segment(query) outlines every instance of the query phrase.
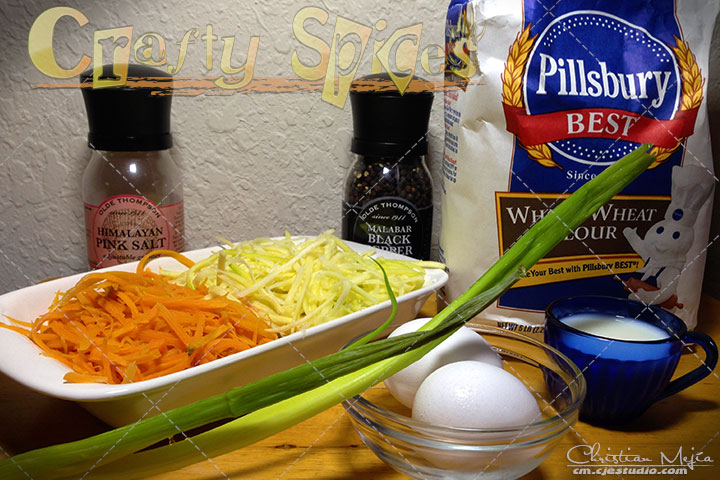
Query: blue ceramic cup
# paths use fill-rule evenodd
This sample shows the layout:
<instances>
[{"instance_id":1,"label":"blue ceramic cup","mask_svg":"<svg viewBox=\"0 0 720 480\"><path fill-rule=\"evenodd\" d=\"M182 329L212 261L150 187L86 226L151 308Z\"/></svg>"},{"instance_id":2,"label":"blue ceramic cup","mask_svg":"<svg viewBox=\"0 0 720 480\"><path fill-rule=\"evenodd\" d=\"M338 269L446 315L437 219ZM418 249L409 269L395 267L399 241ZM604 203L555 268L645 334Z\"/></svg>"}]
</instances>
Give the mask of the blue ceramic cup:
<instances>
[{"instance_id":1,"label":"blue ceramic cup","mask_svg":"<svg viewBox=\"0 0 720 480\"><path fill-rule=\"evenodd\" d=\"M604 425L622 424L632 420L647 410L653 403L668 397L694 384L710 374L717 364L718 350L713 340L702 332L688 331L684 322L673 314L657 306L647 306L639 302L618 298L595 296L578 296L560 299L549 305L546 311L545 342L568 356L582 371L587 384L587 394L581 409L580 418L586 422ZM588 333L565 323L571 317L580 314L592 314L638 320L649 323L667 332L667 338L656 340L624 340ZM704 350L706 359L691 358L700 365L690 372L671 381L680 358L683 345L696 344Z\"/></svg>"}]
</instances>

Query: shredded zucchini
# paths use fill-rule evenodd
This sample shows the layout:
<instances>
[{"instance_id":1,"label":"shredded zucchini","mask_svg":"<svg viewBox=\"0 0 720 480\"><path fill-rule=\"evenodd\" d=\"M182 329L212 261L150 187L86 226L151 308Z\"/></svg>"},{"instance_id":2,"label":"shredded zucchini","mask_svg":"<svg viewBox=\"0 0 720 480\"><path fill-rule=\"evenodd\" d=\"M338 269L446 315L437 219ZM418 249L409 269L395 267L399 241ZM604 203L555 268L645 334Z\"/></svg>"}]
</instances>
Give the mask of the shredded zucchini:
<instances>
[{"instance_id":1,"label":"shredded zucchini","mask_svg":"<svg viewBox=\"0 0 720 480\"><path fill-rule=\"evenodd\" d=\"M212 295L223 296L233 299L244 297L269 318L272 329L282 335L287 335L363 309L389 299L382 274L373 261L374 250L359 254L329 231L316 237L300 239L287 233L280 239L263 238L237 243L229 243L221 251L196 264L184 273L161 272L173 278L175 282L192 287L203 285L208 287ZM444 268L443 264L427 261L408 261L376 257L387 272L393 292L399 296L421 288L425 282L425 268Z\"/></svg>"}]
</instances>

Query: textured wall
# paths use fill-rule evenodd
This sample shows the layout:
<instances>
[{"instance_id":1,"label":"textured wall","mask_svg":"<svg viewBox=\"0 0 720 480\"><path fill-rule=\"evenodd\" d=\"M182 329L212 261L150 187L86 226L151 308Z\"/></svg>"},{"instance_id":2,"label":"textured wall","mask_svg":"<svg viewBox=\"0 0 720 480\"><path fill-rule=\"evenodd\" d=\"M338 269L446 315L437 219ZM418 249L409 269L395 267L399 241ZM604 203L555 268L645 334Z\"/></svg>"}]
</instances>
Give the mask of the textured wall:
<instances>
[{"instance_id":1,"label":"textured wall","mask_svg":"<svg viewBox=\"0 0 720 480\"><path fill-rule=\"evenodd\" d=\"M349 100L343 109L322 101L317 90L298 93L241 94L225 96L176 97L173 102L174 155L184 175L187 249L216 245L215 234L238 240L289 232L312 234L340 226L342 182L350 161L351 118ZM31 85L50 81L32 65L27 52L28 31L38 15L59 1L14 1L0 5L0 15L6 20L4 51L0 58L0 81L4 89L0 99L0 225L1 293L51 277L86 270L85 242L79 182L90 155L86 145L87 119L79 90L33 89ZM445 0L392 2L369 0L348 4L282 0L274 2L218 0L213 2L169 1L63 2L85 14L91 22L81 28L68 18L56 26L55 49L58 63L67 69L76 63L81 53L92 55L93 30L132 25L137 33L158 32L167 40L168 63L177 64L179 42L187 30L196 26L204 33L206 24L213 24L216 36L235 36L235 64L243 63L251 35L261 37L254 77L292 77L291 54L297 48L307 64L318 60L292 36L292 19L300 9L314 4L330 13L326 25L311 21L308 28L329 43L338 14L371 27L383 18L388 22L385 32L374 31L358 73L369 74L372 42L384 38L395 29L424 21L421 44L442 43ZM190 46L180 75L206 76L205 44L198 39ZM442 110L439 95L431 121L431 156L440 159L442 143ZM216 41L213 74L218 75L222 44Z\"/></svg>"},{"instance_id":2,"label":"textured wall","mask_svg":"<svg viewBox=\"0 0 720 480\"><path fill-rule=\"evenodd\" d=\"M173 129L175 137L173 152L184 174L186 213L186 247L192 249L215 244L214 234L238 240L289 232L313 234L328 228L340 229L341 184L350 162L348 151L351 134L350 102L341 109L322 101L317 90L300 93L245 94L222 96L175 97L173 105ZM0 69L0 229L0 294L48 278L86 270L86 263L80 180L89 156L86 145L87 123L80 92L76 89L38 89L31 86L49 80L31 64L26 47L29 28L40 13L61 3L42 0L11 0L0 5L4 31ZM406 0L398 3L384 0L360 0L351 3L281 0L274 2L216 0L210 3L184 0L138 1L76 1L62 2L85 13L90 22L82 28L66 18L57 25L54 47L59 64L67 68L76 63L79 53L92 54L92 31L130 25L139 33L156 31L167 40L168 63L177 63L179 42L188 29L213 24L217 36L235 36L236 62L242 62L251 35L261 37L254 77L292 77L291 53L298 48L307 62L317 61L292 35L292 19L299 10L312 4L330 13L326 25L312 24L312 32L329 42L338 15L374 27L380 19L388 21L384 31L374 30L369 42L386 39L395 29L422 22L421 47L443 41L445 0ZM437 180L443 131L441 99L437 95L430 128L430 167ZM190 46L181 75L196 76L209 75L205 67L205 44L198 40ZM364 55L359 74L370 73L370 50ZM708 81L711 90L720 91L720 70ZM710 109L719 110L720 98L716 93ZM219 62L222 46L215 45L215 62ZM717 48L713 51L714 65L720 64Z\"/></svg>"}]
</instances>

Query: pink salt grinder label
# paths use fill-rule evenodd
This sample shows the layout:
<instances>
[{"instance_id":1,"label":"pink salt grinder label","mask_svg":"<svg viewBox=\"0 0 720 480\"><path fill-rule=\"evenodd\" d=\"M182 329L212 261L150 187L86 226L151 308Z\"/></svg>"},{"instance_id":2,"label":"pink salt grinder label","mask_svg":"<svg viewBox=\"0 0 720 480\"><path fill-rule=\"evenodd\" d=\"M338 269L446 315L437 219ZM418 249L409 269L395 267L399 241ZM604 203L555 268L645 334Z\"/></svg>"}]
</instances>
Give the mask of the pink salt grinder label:
<instances>
[{"instance_id":1,"label":"pink salt grinder label","mask_svg":"<svg viewBox=\"0 0 720 480\"><path fill-rule=\"evenodd\" d=\"M91 269L101 268L139 260L148 252L158 249L182 251L184 247L184 223L183 202L160 207L146 198L135 195L119 195L107 199L98 206L85 203L86 231L89 264Z\"/></svg>"}]
</instances>

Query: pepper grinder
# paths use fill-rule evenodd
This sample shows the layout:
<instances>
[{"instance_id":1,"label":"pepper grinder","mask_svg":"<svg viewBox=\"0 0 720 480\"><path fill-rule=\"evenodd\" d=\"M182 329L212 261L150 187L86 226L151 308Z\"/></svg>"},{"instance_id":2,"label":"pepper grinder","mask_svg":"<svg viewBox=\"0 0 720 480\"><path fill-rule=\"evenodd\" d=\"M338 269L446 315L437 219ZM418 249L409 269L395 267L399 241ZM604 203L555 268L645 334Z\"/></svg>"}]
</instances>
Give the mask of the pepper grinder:
<instances>
[{"instance_id":1,"label":"pepper grinder","mask_svg":"<svg viewBox=\"0 0 720 480\"><path fill-rule=\"evenodd\" d=\"M428 150L427 133L433 98L433 83L414 76L402 95L388 74L375 74L353 81L350 92L353 120L353 133L351 151L355 156L345 181L342 209L342 238L418 259L429 259L432 239L433 187L425 159Z\"/></svg>"}]
</instances>

